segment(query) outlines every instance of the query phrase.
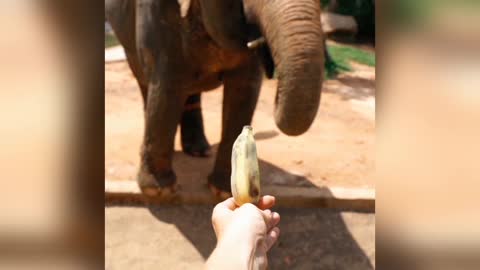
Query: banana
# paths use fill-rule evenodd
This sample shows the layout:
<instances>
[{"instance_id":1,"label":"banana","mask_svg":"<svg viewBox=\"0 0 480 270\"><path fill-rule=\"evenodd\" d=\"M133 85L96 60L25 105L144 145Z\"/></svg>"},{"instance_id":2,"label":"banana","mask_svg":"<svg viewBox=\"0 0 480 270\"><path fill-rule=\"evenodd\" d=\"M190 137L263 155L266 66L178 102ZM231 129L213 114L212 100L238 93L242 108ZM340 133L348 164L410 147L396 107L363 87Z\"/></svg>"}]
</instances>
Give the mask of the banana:
<instances>
[{"instance_id":1,"label":"banana","mask_svg":"<svg viewBox=\"0 0 480 270\"><path fill-rule=\"evenodd\" d=\"M246 203L257 203L260 197L260 177L255 140L253 136L253 128L250 126L244 126L242 131L234 143L232 151L231 164L232 171L231 176L231 189L236 204L240 206Z\"/></svg>"}]
</instances>

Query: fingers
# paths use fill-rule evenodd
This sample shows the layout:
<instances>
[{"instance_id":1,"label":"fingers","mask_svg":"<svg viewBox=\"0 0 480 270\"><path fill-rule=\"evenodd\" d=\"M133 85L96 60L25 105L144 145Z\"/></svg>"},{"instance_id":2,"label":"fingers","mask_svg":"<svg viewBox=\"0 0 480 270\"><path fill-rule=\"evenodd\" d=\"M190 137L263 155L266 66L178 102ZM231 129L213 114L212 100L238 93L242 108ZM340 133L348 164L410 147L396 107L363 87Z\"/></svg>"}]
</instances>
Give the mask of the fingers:
<instances>
[{"instance_id":1,"label":"fingers","mask_svg":"<svg viewBox=\"0 0 480 270\"><path fill-rule=\"evenodd\" d=\"M280 221L280 217L279 213L275 212L273 212L272 215L272 219L270 224L269 229L277 225Z\"/></svg>"},{"instance_id":2,"label":"fingers","mask_svg":"<svg viewBox=\"0 0 480 270\"><path fill-rule=\"evenodd\" d=\"M258 209L259 207L262 211L263 210L273 207L275 204L275 197L270 195L266 195L262 197L261 197L258 203ZM231 197L216 205L218 206L226 208L232 211L238 207L235 203L233 197Z\"/></svg>"},{"instance_id":3,"label":"fingers","mask_svg":"<svg viewBox=\"0 0 480 270\"><path fill-rule=\"evenodd\" d=\"M217 204L214 209L212 215L212 219L215 218L217 218L228 214L236 208L238 208L237 207L234 201L233 197L231 198L229 198Z\"/></svg>"},{"instance_id":4,"label":"fingers","mask_svg":"<svg viewBox=\"0 0 480 270\"><path fill-rule=\"evenodd\" d=\"M275 227L267 233L266 246L267 244L267 251L271 249L271 248L275 243L278 239L280 234L280 229L277 227Z\"/></svg>"},{"instance_id":5,"label":"fingers","mask_svg":"<svg viewBox=\"0 0 480 270\"><path fill-rule=\"evenodd\" d=\"M233 197L231 197L221 202L218 205L217 203L217 207L221 208L225 208L225 209L233 211L233 210L237 208L237 205L236 205L234 200Z\"/></svg>"},{"instance_id":6,"label":"fingers","mask_svg":"<svg viewBox=\"0 0 480 270\"><path fill-rule=\"evenodd\" d=\"M270 211L272 210L267 209L262 211L261 212L263 217L266 225L267 225L267 231L268 231L279 223L280 219L280 217L279 213L275 212Z\"/></svg>"},{"instance_id":7,"label":"fingers","mask_svg":"<svg viewBox=\"0 0 480 270\"><path fill-rule=\"evenodd\" d=\"M275 203L275 197L270 195L266 195L262 197L261 197L258 203L258 208L262 209L263 210L273 207Z\"/></svg>"},{"instance_id":8,"label":"fingers","mask_svg":"<svg viewBox=\"0 0 480 270\"><path fill-rule=\"evenodd\" d=\"M246 204L242 206L246 207L248 206L260 211L267 227L267 231L269 231L278 224L280 220L280 216L278 212L273 212L269 209L275 205L275 197L270 195L266 195L261 197L257 205L257 207L251 204ZM216 206L214 210L214 214L227 214L239 207L235 203L233 196L220 203Z\"/></svg>"},{"instance_id":9,"label":"fingers","mask_svg":"<svg viewBox=\"0 0 480 270\"><path fill-rule=\"evenodd\" d=\"M267 226L267 231L274 227L279 223L280 219L280 215L276 212L272 212L269 208L273 207L275 204L275 197L270 195L266 195L262 197L261 197L258 204L258 208L260 208L266 224Z\"/></svg>"}]
</instances>

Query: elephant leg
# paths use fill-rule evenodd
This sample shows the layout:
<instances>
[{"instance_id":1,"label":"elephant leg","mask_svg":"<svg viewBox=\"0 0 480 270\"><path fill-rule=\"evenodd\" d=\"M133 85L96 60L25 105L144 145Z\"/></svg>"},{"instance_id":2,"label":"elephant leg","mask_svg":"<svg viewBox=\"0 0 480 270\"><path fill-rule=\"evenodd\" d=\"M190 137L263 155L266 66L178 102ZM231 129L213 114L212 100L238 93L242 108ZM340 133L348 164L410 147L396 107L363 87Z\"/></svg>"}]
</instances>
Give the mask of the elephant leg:
<instances>
[{"instance_id":1,"label":"elephant leg","mask_svg":"<svg viewBox=\"0 0 480 270\"><path fill-rule=\"evenodd\" d=\"M148 92L148 83L146 83L145 77L142 73L141 67L137 57L137 54L129 51L125 50L126 55L128 64L129 64L130 68L136 79L140 89L142 97L144 108L146 111Z\"/></svg>"},{"instance_id":2,"label":"elephant leg","mask_svg":"<svg viewBox=\"0 0 480 270\"><path fill-rule=\"evenodd\" d=\"M154 196L159 195L164 196L168 196L174 193L176 180L176 176L172 169L172 161L174 149L174 141L177 125L179 123L186 97L181 96L181 91L176 91L175 87L170 87L168 82L161 82L159 87L159 83L150 83L145 115L145 126L144 139L141 152L141 164L137 179L140 187L144 193L150 196Z\"/></svg>"},{"instance_id":3,"label":"elephant leg","mask_svg":"<svg viewBox=\"0 0 480 270\"><path fill-rule=\"evenodd\" d=\"M229 196L231 192L230 184L231 164L231 154L233 143L241 132L244 125L250 125L256 105L262 81L262 73L260 63L256 60L252 59L250 63L238 69L224 73L224 92L222 118L222 135L213 171L210 175L208 181L211 189L215 195L220 197Z\"/></svg>"},{"instance_id":4,"label":"elephant leg","mask_svg":"<svg viewBox=\"0 0 480 270\"><path fill-rule=\"evenodd\" d=\"M143 100L144 109L146 109L148 90L148 81L145 79L138 56L135 41L136 43L135 15L136 9L134 1L126 0L105 0L105 16L111 25L116 36L123 48L125 52L128 64L138 83L140 88Z\"/></svg>"},{"instance_id":5,"label":"elephant leg","mask_svg":"<svg viewBox=\"0 0 480 270\"><path fill-rule=\"evenodd\" d=\"M208 142L204 133L204 128L201 107L201 94L195 94L188 97L186 102L184 108L181 121L181 141L183 152L189 155L194 156L206 157L210 155L210 146Z\"/></svg>"}]
</instances>

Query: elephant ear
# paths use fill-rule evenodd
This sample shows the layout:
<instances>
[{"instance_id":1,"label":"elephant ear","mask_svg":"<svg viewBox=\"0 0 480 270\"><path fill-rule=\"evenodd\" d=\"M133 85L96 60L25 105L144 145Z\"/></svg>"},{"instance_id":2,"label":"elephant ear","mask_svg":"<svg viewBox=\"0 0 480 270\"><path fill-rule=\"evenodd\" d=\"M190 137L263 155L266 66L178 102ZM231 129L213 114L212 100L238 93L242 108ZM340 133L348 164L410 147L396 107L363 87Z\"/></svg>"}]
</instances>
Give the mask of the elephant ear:
<instances>
[{"instance_id":1,"label":"elephant ear","mask_svg":"<svg viewBox=\"0 0 480 270\"><path fill-rule=\"evenodd\" d=\"M182 18L185 17L188 13L189 8L191 3L191 0L177 0L178 3L180 7L180 13Z\"/></svg>"}]
</instances>

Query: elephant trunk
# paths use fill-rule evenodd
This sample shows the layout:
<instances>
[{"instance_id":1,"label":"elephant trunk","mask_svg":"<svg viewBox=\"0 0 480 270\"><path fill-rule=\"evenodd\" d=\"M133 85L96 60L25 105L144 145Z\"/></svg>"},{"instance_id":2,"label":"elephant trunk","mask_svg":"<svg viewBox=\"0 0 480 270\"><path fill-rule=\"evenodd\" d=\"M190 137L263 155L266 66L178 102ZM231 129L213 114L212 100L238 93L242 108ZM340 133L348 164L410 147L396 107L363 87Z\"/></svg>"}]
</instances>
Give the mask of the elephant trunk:
<instances>
[{"instance_id":1,"label":"elephant trunk","mask_svg":"<svg viewBox=\"0 0 480 270\"><path fill-rule=\"evenodd\" d=\"M323 34L320 19L320 6L316 0L298 0L294 1L286 0L244 0L245 12L249 21L257 24L266 39L275 63L278 80L278 87L275 100L275 120L279 129L286 134L292 136L300 135L308 130L314 120L319 106L323 76L324 57L323 52Z\"/></svg>"}]
</instances>

